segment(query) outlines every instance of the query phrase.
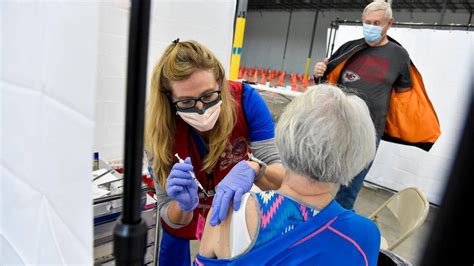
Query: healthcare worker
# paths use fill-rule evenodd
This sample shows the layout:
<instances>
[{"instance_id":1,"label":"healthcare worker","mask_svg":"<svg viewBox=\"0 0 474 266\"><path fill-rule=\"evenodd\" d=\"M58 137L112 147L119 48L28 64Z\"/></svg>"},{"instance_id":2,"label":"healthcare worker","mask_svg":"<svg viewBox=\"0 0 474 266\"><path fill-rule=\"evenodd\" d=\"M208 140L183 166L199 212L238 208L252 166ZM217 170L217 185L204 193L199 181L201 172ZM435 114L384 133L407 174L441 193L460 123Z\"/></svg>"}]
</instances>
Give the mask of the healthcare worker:
<instances>
[{"instance_id":1,"label":"healthcare worker","mask_svg":"<svg viewBox=\"0 0 474 266\"><path fill-rule=\"evenodd\" d=\"M224 220L231 202L234 210L239 210L242 195L250 190L253 182L262 189L276 189L280 186L284 173L274 141L274 122L268 109L260 95L251 87L245 83L226 81L224 68L214 54L203 45L193 40L182 42L178 39L169 45L153 69L150 95L147 107L145 137L145 146L149 163L149 170L154 179L158 202L164 204L160 212L163 223L163 236L161 242L159 260L160 265L190 265L190 253L189 240L198 238L202 232L207 214L212 204L214 212L210 222L213 227ZM192 175L197 178L205 191L200 190ZM180 163L175 155L181 156L185 160Z\"/></svg>"}]
</instances>

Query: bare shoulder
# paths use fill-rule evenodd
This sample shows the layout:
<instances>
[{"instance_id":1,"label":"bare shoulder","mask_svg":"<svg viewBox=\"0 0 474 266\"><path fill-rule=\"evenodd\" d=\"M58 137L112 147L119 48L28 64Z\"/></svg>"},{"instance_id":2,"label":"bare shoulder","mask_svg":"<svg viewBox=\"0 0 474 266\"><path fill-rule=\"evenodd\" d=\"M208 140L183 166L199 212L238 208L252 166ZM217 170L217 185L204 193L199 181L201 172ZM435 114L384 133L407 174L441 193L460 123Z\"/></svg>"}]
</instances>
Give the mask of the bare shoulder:
<instances>
[{"instance_id":1,"label":"bare shoulder","mask_svg":"<svg viewBox=\"0 0 474 266\"><path fill-rule=\"evenodd\" d=\"M227 215L224 221L214 227L210 225L210 218L212 215L213 209L211 208L208 214L205 227L201 241L199 251L199 255L210 258L225 258L230 257L230 247L229 236L230 222L232 218L232 208L229 208Z\"/></svg>"},{"instance_id":2,"label":"bare shoulder","mask_svg":"<svg viewBox=\"0 0 474 266\"><path fill-rule=\"evenodd\" d=\"M199 253L202 256L210 258L231 258L230 241L230 230L233 213L233 209L230 208L224 221L214 227L210 226L210 219L213 210L212 207L206 219L206 223L202 239L200 244ZM253 239L257 233L258 223L258 202L250 195L245 206L246 222L250 238Z\"/></svg>"}]
</instances>

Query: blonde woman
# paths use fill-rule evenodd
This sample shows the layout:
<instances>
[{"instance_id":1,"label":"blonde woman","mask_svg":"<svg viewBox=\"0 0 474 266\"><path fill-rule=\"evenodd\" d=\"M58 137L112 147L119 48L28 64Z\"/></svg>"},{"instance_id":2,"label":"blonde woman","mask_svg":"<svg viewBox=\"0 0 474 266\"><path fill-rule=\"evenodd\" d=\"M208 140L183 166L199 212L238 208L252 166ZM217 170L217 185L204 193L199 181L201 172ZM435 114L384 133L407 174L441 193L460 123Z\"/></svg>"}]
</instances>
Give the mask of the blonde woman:
<instances>
[{"instance_id":1,"label":"blonde woman","mask_svg":"<svg viewBox=\"0 0 474 266\"><path fill-rule=\"evenodd\" d=\"M222 65L212 52L196 41L181 42L177 40L168 46L153 69L150 98L147 106L145 146L150 163L150 172L154 178L158 200L165 203L160 213L163 222L163 237L160 250L160 265L190 265L189 240L198 238L202 232L205 219L212 203L214 213L210 220L211 225L215 226L225 219L231 200L235 211L239 208L242 195L249 191L254 182L263 189L279 188L283 174L283 170L274 141L274 122L263 100L253 88L246 84L227 81ZM200 189L193 178L192 172L205 190ZM174 154L186 159L180 163ZM253 154L247 156L250 147Z\"/></svg>"}]
</instances>

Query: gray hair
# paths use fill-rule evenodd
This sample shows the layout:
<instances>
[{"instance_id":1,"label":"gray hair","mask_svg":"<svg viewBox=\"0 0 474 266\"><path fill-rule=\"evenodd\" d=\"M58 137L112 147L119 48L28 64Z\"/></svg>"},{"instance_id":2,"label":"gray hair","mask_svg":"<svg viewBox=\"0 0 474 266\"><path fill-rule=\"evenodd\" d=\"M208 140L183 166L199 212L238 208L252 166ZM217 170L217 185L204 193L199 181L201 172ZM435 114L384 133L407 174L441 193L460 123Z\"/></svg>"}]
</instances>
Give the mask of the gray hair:
<instances>
[{"instance_id":1,"label":"gray hair","mask_svg":"<svg viewBox=\"0 0 474 266\"><path fill-rule=\"evenodd\" d=\"M367 106L363 100L354 95L344 93L341 89L332 85L323 84L311 87L303 94L295 98L286 108L279 120L276 131L276 144L279 150L282 162L286 169L318 181L346 185L350 183L354 176L366 167L374 158L376 147L375 129Z\"/></svg>"},{"instance_id":2,"label":"gray hair","mask_svg":"<svg viewBox=\"0 0 474 266\"><path fill-rule=\"evenodd\" d=\"M377 11L381 10L385 12L385 14L384 16L387 21L392 19L393 18L392 11L390 4L386 2L383 0L375 0L375 1L367 5L364 10L362 14L362 16L364 16L369 12Z\"/></svg>"}]
</instances>

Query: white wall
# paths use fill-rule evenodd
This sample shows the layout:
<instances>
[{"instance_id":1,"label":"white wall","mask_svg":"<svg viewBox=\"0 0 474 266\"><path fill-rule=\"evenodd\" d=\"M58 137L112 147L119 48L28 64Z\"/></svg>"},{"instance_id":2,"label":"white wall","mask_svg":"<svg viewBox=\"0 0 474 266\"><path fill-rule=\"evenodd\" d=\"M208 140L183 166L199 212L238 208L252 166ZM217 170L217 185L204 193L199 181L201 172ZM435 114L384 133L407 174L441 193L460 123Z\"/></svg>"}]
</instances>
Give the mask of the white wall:
<instances>
[{"instance_id":1,"label":"white wall","mask_svg":"<svg viewBox=\"0 0 474 266\"><path fill-rule=\"evenodd\" d=\"M101 159L112 159L121 158L123 153L123 146L125 119L125 102L126 68L128 45L129 18L130 14L128 1L108 1L100 3L99 10L98 55L97 84L97 88L95 96L96 121L96 125L94 133L94 151L99 151Z\"/></svg>"},{"instance_id":2,"label":"white wall","mask_svg":"<svg viewBox=\"0 0 474 266\"><path fill-rule=\"evenodd\" d=\"M92 1L63 2L30 0L26 1L0 1L1 46L0 103L1 108L0 195L0 264L46 264L79 264L92 265L92 218L90 180L91 161L94 121L94 109L93 100L96 84L98 5Z\"/></svg>"},{"instance_id":3,"label":"white wall","mask_svg":"<svg viewBox=\"0 0 474 266\"><path fill-rule=\"evenodd\" d=\"M99 58L98 78L95 104L97 112L96 116L97 126L95 131L94 150L99 152L101 158L110 160L123 158L125 111L126 68L128 48L128 37L129 5L127 1L122 0L117 2L109 1L100 5ZM214 52L226 69L228 74L230 65L230 54L232 46L233 24L236 0L172 0L153 0L152 3L149 42L148 71L147 82L150 80L152 69L166 47L177 38L181 40L195 39L205 45Z\"/></svg>"},{"instance_id":4,"label":"white wall","mask_svg":"<svg viewBox=\"0 0 474 266\"><path fill-rule=\"evenodd\" d=\"M282 62L289 16L289 12L277 11L249 11L247 14L247 19L245 31L241 65L244 66L256 66L266 68L280 69ZM288 72L294 72L303 73L305 69L306 59L308 55L314 20L315 11L294 11L291 24L284 69ZM351 20L356 20L361 18L361 12L341 12L329 11L319 13L311 61L311 72L315 63L323 58L326 50L327 30L330 25L331 21L337 18ZM420 13L398 12L394 11L394 17L396 21L407 22L417 22L434 23L439 21L439 13ZM444 24L454 23L463 24L467 24L469 17L469 13L458 13L446 12L444 20Z\"/></svg>"}]
</instances>

